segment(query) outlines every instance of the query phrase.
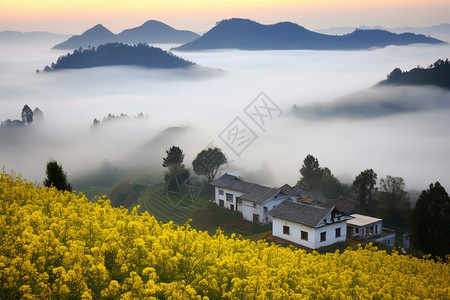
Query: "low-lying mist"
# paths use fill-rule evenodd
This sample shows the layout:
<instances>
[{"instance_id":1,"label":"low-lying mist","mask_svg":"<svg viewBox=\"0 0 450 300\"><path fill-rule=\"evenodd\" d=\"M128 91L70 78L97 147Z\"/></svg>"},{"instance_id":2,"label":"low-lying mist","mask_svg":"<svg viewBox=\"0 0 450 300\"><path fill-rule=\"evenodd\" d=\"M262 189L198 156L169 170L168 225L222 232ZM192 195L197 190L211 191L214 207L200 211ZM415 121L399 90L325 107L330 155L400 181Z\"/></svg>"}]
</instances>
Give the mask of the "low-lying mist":
<instances>
[{"instance_id":1,"label":"low-lying mist","mask_svg":"<svg viewBox=\"0 0 450 300\"><path fill-rule=\"evenodd\" d=\"M446 166L450 145L448 98L448 93L434 88L389 88L364 91L381 80L396 67L410 69L418 65L426 66L440 58L448 57L449 45L437 46L421 45L360 51L219 51L175 54L204 66L222 70L222 72L203 73L175 70L152 70L128 67L109 67L36 74L35 70L50 63L66 52L50 50L52 43L17 46L0 46L0 120L19 119L22 107L27 104L33 109L37 106L44 114L44 121L29 128L17 128L7 133L0 133L0 164L21 173L24 177L37 182L43 182L46 162L52 157L61 163L70 180L96 170L105 159L120 168L150 168L163 174L162 159L170 146L177 145L185 152L185 165L190 168L195 155L210 144L223 148L230 162L222 171L238 171L247 179L276 187L284 183L295 184L299 177L299 169L306 155L311 154L318 158L321 165L327 167L344 182L351 182L363 169L374 168L379 178L389 175L404 177L408 188L425 189L431 182L439 181L446 187L450 187L450 176ZM280 110L261 127L244 111L263 91ZM252 142L243 149L229 146L227 135L235 122L241 122L252 134ZM95 118L101 120L109 114L134 116L142 112L149 118L132 118L104 123L94 129L91 125ZM372 97L400 102L401 111L394 113L377 113L377 109L385 107L382 101L371 101ZM295 103L300 111L309 109L314 117L302 118L289 113ZM344 106L336 100L348 96Z\"/></svg>"}]
</instances>

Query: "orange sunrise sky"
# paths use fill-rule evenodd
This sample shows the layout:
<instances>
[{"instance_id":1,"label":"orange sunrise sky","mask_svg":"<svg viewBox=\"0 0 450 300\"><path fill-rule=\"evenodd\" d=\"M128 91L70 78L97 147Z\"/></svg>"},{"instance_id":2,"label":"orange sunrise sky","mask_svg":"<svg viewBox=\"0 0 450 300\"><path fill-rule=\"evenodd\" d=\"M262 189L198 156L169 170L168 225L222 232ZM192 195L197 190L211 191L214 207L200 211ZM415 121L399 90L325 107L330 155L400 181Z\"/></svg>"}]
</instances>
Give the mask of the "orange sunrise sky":
<instances>
[{"instance_id":1,"label":"orange sunrise sky","mask_svg":"<svg viewBox=\"0 0 450 300\"><path fill-rule=\"evenodd\" d=\"M78 34L99 23L116 33L128 28L139 26L144 22L151 19L159 20L178 29L192 30L201 33L206 31L213 27L216 21L233 17L249 18L261 23L268 24L284 21L289 21L297 23L310 29L321 29L336 26L357 26L366 25L370 26L379 25L386 27L414 26L419 27L442 24L450 22L450 0L431 0L427 1L409 0L346 0L342 1L330 0L315 1L311 0L281 0L277 1L261 0L131 0L127 1L105 0L81 0L77 1L57 0L0 0L0 31L6 30L29 31L46 31L65 34Z\"/></svg>"}]
</instances>

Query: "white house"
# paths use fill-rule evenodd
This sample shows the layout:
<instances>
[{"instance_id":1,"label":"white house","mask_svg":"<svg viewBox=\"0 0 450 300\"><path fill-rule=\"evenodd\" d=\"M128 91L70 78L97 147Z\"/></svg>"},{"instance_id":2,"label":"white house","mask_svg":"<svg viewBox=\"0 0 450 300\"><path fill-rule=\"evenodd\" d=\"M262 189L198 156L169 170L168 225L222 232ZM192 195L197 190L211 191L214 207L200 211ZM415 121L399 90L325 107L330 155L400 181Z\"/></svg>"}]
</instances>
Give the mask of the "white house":
<instances>
[{"instance_id":1,"label":"white house","mask_svg":"<svg viewBox=\"0 0 450 300\"><path fill-rule=\"evenodd\" d=\"M362 238L382 242L390 246L395 246L395 231L383 227L383 220L381 219L363 215L359 214L351 214L353 218L347 221L347 233L349 236Z\"/></svg>"},{"instance_id":2,"label":"white house","mask_svg":"<svg viewBox=\"0 0 450 300\"><path fill-rule=\"evenodd\" d=\"M313 206L302 203L287 200L278 205L269 212L273 219L272 230L272 235L312 249L316 249L325 246L340 242L346 241L347 229L346 221L350 219L351 217L340 212L334 207L328 208L317 206Z\"/></svg>"},{"instance_id":3,"label":"white house","mask_svg":"<svg viewBox=\"0 0 450 300\"><path fill-rule=\"evenodd\" d=\"M272 221L272 217L267 213L273 208L290 197L280 192L280 189L267 187L257 184L244 181L233 175L225 174L210 184L215 186L215 203L220 206L232 210L241 212L244 219L251 221L262 223L268 223Z\"/></svg>"}]
</instances>

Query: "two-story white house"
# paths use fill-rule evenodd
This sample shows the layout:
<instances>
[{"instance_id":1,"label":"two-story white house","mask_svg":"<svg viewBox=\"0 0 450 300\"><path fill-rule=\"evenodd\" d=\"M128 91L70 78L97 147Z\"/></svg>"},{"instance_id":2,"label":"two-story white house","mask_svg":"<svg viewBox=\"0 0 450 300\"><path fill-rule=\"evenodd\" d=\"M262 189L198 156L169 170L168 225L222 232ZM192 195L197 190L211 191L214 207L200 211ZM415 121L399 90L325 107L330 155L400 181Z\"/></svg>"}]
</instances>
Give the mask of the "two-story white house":
<instances>
[{"instance_id":1,"label":"two-story white house","mask_svg":"<svg viewBox=\"0 0 450 300\"><path fill-rule=\"evenodd\" d=\"M315 249L333 244L339 242L345 242L347 233L347 225L346 221L353 218L338 211L335 207L327 208L318 206L314 206L299 202L287 200L283 202L269 212L273 219L272 228L272 235L312 249Z\"/></svg>"},{"instance_id":2,"label":"two-story white house","mask_svg":"<svg viewBox=\"0 0 450 300\"><path fill-rule=\"evenodd\" d=\"M272 209L290 197L280 192L280 189L276 188L272 188L249 182L244 181L233 175L229 174L225 174L211 183L215 188L215 203L220 206L232 210L241 212L244 219L251 221L262 223L271 223L272 217L267 213Z\"/></svg>"}]
</instances>

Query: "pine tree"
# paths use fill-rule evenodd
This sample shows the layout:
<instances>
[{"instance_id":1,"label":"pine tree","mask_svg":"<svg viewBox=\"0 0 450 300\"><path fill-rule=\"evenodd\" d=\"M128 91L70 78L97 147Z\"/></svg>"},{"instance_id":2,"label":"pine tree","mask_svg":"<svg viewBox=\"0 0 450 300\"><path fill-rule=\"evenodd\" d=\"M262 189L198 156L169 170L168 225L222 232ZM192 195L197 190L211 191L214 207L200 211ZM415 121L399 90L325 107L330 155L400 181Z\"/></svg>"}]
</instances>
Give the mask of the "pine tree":
<instances>
[{"instance_id":1,"label":"pine tree","mask_svg":"<svg viewBox=\"0 0 450 300\"><path fill-rule=\"evenodd\" d=\"M52 160L47 163L46 169L46 173L47 177L44 181L44 186L49 187L54 187L62 191L72 191L72 187L71 186L69 182L68 184L66 173L64 173L62 166L58 164L55 160Z\"/></svg>"}]
</instances>

